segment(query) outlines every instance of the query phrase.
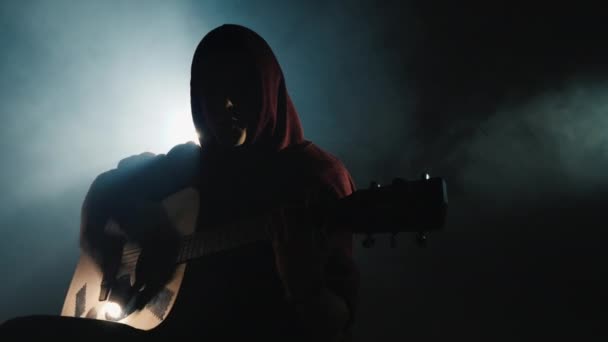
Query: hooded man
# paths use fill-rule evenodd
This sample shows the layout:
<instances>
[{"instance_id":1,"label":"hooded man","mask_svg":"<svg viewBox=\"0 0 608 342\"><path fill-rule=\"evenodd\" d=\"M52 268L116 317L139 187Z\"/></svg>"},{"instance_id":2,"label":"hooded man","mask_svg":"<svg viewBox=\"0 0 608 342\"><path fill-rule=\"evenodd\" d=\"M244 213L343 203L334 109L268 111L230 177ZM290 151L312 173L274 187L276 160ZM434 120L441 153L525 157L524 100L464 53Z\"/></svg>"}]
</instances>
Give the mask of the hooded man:
<instances>
[{"instance_id":1,"label":"hooded man","mask_svg":"<svg viewBox=\"0 0 608 342\"><path fill-rule=\"evenodd\" d=\"M105 270L111 272L116 263L117 239L103 231L104 224L110 217L119 222L129 237L141 244L143 250L138 266L136 283L145 290L144 299L152 298L172 275L173 269L171 261L177 252L177 238L159 204L162 199L186 187L194 187L199 191L200 203L197 225L198 232L211 227L265 213L274 218L269 240L222 252L191 262L175 305L189 310L174 310L158 329L158 336L168 337L186 329L197 337L230 340L238 338L261 338L265 340L285 340L344 341L350 338L358 287L358 273L352 258L352 236L347 227L320 227L307 211L308 205L328 203L353 193L354 185L348 172L339 160L305 139L297 112L287 92L285 78L273 52L265 40L253 31L242 26L225 24L211 31L202 39L194 54L191 72L191 105L193 122L200 136L200 145L190 143L176 146L165 155L144 154L123 159L116 168L98 176L91 186L83 205L81 236L82 248L90 253Z\"/></svg>"}]
</instances>

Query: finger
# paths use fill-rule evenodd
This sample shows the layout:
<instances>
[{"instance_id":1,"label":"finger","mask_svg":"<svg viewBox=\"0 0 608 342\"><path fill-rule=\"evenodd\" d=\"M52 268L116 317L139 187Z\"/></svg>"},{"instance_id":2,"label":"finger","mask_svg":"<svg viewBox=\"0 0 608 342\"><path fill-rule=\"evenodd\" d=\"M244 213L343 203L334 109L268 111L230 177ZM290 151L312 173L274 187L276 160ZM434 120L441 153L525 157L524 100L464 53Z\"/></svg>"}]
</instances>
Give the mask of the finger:
<instances>
[{"instance_id":1,"label":"finger","mask_svg":"<svg viewBox=\"0 0 608 342\"><path fill-rule=\"evenodd\" d=\"M140 290L154 280L159 277L162 270L167 267L163 263L162 251L150 249L143 249L139 257L136 265L135 274L136 279L133 286L136 290Z\"/></svg>"},{"instance_id":2,"label":"finger","mask_svg":"<svg viewBox=\"0 0 608 342\"><path fill-rule=\"evenodd\" d=\"M135 281L133 286L136 292L137 297L136 298L135 308L138 310L143 308L152 298L156 291L158 286L151 277L150 262L148 257L149 253L142 252L138 261L136 268L136 272Z\"/></svg>"},{"instance_id":3,"label":"finger","mask_svg":"<svg viewBox=\"0 0 608 342\"><path fill-rule=\"evenodd\" d=\"M110 282L114 280L119 270L122 256L123 243L120 239L107 238L104 244L102 251L102 263L101 265L104 276L104 278Z\"/></svg>"},{"instance_id":4,"label":"finger","mask_svg":"<svg viewBox=\"0 0 608 342\"><path fill-rule=\"evenodd\" d=\"M143 291L154 294L171 280L176 270L175 261L177 257L178 249L158 245L153 247L149 246L143 249L136 266L134 288L139 291Z\"/></svg>"},{"instance_id":5,"label":"finger","mask_svg":"<svg viewBox=\"0 0 608 342\"><path fill-rule=\"evenodd\" d=\"M138 310L144 307L166 286L170 279L170 273L165 273L165 277L154 277L147 280L143 288L137 293L136 302L136 306Z\"/></svg>"},{"instance_id":6,"label":"finger","mask_svg":"<svg viewBox=\"0 0 608 342\"><path fill-rule=\"evenodd\" d=\"M135 279L133 287L136 291L141 291L147 282L146 275L148 273L146 269L148 250L142 250L137 260L135 270Z\"/></svg>"},{"instance_id":7,"label":"finger","mask_svg":"<svg viewBox=\"0 0 608 342\"><path fill-rule=\"evenodd\" d=\"M143 290L139 292L136 298L135 303L135 309L140 310L143 308L161 291L164 286L164 284L157 282L152 281L147 283Z\"/></svg>"}]
</instances>

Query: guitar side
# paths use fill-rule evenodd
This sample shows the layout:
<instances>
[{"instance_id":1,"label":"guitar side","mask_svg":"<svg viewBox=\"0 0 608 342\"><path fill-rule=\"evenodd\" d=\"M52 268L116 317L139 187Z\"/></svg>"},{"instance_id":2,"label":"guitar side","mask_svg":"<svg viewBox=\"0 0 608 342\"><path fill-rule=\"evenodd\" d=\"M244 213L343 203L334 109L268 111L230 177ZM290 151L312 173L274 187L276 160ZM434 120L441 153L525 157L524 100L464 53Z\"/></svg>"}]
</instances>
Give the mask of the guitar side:
<instances>
[{"instance_id":1,"label":"guitar side","mask_svg":"<svg viewBox=\"0 0 608 342\"><path fill-rule=\"evenodd\" d=\"M82 251L62 306L61 316L75 317L113 321L131 326L141 330L149 330L153 329L163 322L172 309L180 289L186 269L188 263L182 263L177 266L174 277L167 283L162 291L147 304L145 308L125 316L118 304L112 301L111 294L108 300L100 301L102 272L89 255ZM171 221L181 236L186 236L195 232L199 206L199 198L198 191L193 188L186 188L168 197L163 201L163 205ZM118 273L118 280L129 285L133 284L135 262L139 253L126 253L121 260L121 266ZM125 249L133 246L126 244Z\"/></svg>"}]
</instances>

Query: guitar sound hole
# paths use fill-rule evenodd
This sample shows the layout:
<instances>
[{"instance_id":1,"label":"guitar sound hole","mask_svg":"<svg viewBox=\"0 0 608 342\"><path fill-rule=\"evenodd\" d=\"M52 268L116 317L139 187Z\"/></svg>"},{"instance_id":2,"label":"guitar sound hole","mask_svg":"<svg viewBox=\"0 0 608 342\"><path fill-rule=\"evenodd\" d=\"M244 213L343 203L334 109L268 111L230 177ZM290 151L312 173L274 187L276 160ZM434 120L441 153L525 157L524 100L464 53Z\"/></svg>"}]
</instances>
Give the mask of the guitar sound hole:
<instances>
[{"instance_id":1,"label":"guitar sound hole","mask_svg":"<svg viewBox=\"0 0 608 342\"><path fill-rule=\"evenodd\" d=\"M110 321L118 321L123 319L133 312L130 303L133 297L135 291L131 285L130 277L129 273L117 278L112 289L107 304L106 302L105 318Z\"/></svg>"}]
</instances>

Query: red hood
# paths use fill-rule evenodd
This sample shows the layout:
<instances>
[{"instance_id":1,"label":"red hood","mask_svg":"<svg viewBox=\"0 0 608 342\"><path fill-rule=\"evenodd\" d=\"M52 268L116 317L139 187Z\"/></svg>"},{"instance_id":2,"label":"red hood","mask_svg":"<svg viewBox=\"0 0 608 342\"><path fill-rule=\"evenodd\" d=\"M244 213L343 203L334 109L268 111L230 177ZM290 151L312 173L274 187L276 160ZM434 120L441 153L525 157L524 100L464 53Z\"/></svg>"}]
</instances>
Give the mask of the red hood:
<instances>
[{"instance_id":1,"label":"red hood","mask_svg":"<svg viewBox=\"0 0 608 342\"><path fill-rule=\"evenodd\" d=\"M220 70L229 63L235 63L235 60L214 59L209 56L217 52L228 53L236 59L237 65L247 70L247 75L254 80L251 84L251 91L255 93L260 105L259 111L254 118L250 118L247 144L254 149L269 152L279 151L289 146L303 142L303 132L297 112L288 94L282 70L272 50L265 40L252 30L239 25L225 24L213 30L206 35L199 44L194 54L191 71L191 103L193 119L196 127L205 135L205 122L209 115L204 106L206 94L202 86L211 79L209 74L214 70ZM212 144L204 147L212 148Z\"/></svg>"}]
</instances>

